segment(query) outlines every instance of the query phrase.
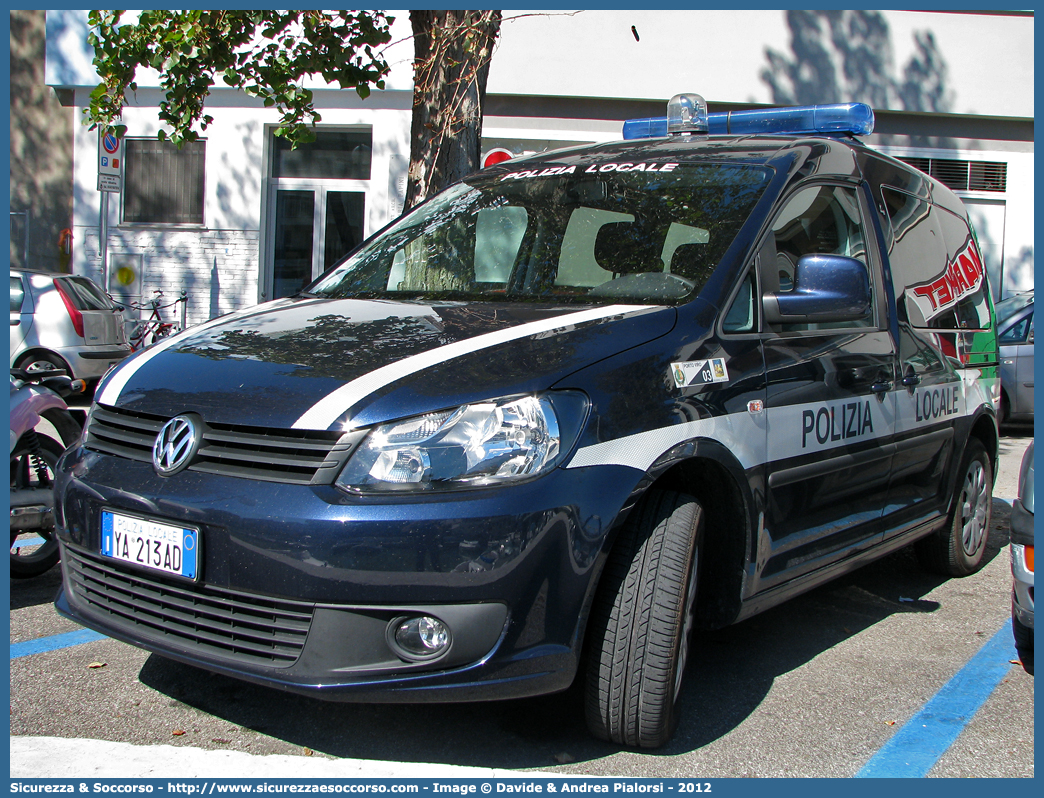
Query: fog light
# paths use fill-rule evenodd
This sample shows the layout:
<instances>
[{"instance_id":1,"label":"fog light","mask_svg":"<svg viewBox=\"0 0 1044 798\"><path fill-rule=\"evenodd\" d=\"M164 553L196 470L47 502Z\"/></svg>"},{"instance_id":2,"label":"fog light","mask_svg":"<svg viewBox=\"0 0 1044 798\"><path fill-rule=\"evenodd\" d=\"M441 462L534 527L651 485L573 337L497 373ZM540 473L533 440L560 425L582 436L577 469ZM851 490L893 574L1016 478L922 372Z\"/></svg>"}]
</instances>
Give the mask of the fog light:
<instances>
[{"instance_id":1,"label":"fog light","mask_svg":"<svg viewBox=\"0 0 1044 798\"><path fill-rule=\"evenodd\" d=\"M428 615L393 621L394 630L393 641L400 654L408 659L432 659L448 650L451 639L449 628L441 621Z\"/></svg>"}]
</instances>

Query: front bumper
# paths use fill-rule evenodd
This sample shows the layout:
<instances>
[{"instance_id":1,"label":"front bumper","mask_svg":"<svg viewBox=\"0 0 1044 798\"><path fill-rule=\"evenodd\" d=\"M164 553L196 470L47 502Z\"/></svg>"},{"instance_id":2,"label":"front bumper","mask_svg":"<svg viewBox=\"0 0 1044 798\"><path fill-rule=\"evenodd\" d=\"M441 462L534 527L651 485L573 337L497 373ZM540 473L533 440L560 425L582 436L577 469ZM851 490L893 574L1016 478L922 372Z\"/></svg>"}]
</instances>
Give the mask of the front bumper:
<instances>
[{"instance_id":1,"label":"front bumper","mask_svg":"<svg viewBox=\"0 0 1044 798\"><path fill-rule=\"evenodd\" d=\"M395 499L348 496L329 486L289 485L186 471L169 478L158 477L150 465L81 449L70 451L60 463L57 483L59 538L62 548L63 590L55 604L60 613L86 626L177 660L257 683L336 700L395 701L462 701L520 697L566 689L576 673L585 618L608 530L633 487L631 469L557 469L538 480L513 487ZM202 541L199 580L193 583L104 558L99 553L102 508L199 528ZM430 661L408 662L388 643L389 625L417 613L435 616L450 626L453 642L446 654Z\"/></svg>"}]
</instances>

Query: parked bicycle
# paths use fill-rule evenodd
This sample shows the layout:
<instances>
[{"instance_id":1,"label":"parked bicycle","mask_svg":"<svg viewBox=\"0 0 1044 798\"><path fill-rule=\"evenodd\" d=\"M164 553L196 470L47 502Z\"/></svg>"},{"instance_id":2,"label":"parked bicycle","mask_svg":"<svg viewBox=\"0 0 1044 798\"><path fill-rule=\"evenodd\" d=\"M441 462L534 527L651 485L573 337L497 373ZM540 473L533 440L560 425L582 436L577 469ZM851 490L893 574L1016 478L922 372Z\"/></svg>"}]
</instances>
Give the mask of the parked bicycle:
<instances>
[{"instance_id":1,"label":"parked bicycle","mask_svg":"<svg viewBox=\"0 0 1044 798\"><path fill-rule=\"evenodd\" d=\"M128 340L134 352L151 346L160 340L184 329L185 325L187 305L187 292L183 290L178 299L163 305L163 290L155 290L151 299L146 303L139 304L131 303L131 307L139 311L148 309L152 312L148 318L134 322ZM164 318L161 311L181 305L180 311L173 311L176 319L169 321Z\"/></svg>"}]
</instances>

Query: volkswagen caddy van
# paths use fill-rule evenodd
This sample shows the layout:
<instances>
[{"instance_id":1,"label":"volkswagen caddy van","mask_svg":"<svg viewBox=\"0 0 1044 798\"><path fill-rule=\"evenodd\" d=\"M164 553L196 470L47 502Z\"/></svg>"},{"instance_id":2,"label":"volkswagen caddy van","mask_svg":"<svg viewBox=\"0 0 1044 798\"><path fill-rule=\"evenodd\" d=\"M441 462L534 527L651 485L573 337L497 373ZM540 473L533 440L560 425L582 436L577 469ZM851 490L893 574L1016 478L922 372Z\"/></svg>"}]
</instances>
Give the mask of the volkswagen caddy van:
<instances>
[{"instance_id":1,"label":"volkswagen caddy van","mask_svg":"<svg viewBox=\"0 0 1044 798\"><path fill-rule=\"evenodd\" d=\"M655 748L671 736L688 659L701 656L700 631L732 624L911 543L926 566L947 575L969 575L983 564L997 451L998 354L987 275L962 202L936 180L858 143L872 128L872 110L859 104L709 115L699 95L678 95L664 118L627 123L624 141L546 153L484 169L401 217L300 293L203 323L133 356L100 384L84 435L60 463L57 510L64 582L56 608L80 624L175 660L264 685L326 699L380 702L501 700L564 690L581 678L591 732L619 744Z\"/></svg>"}]
</instances>

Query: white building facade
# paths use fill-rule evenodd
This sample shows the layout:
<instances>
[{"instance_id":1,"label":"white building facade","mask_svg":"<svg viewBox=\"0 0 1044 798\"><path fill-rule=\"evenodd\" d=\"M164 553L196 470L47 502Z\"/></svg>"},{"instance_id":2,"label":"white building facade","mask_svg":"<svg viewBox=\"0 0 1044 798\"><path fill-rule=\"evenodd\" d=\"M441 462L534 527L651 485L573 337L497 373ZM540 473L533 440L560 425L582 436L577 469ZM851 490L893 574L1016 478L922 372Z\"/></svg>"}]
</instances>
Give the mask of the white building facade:
<instances>
[{"instance_id":1,"label":"white building facade","mask_svg":"<svg viewBox=\"0 0 1044 798\"><path fill-rule=\"evenodd\" d=\"M1033 178L1034 46L1032 14L881 11L507 11L489 75L482 147L520 153L620 138L622 119L664 115L666 98L685 90L702 94L713 111L782 105L861 101L874 107L878 126L865 143L918 165L955 189L969 207L993 282L995 299L1033 286ZM412 49L407 12L398 12L386 58L393 67L385 88L363 101L353 92L316 87L315 100L322 117L315 144L293 151L274 135L278 113L234 90L214 88L206 111L215 119L197 144L179 151L156 140L160 94L156 77L141 76L122 118L128 129L121 191L109 197L106 244L111 290L129 299L148 298L158 288L169 299L186 290L190 324L295 291L401 212L408 160L412 97ZM86 39L86 11L47 12L47 82L78 117L97 81ZM74 133L73 272L102 279L98 134L78 125Z\"/></svg>"}]
</instances>

